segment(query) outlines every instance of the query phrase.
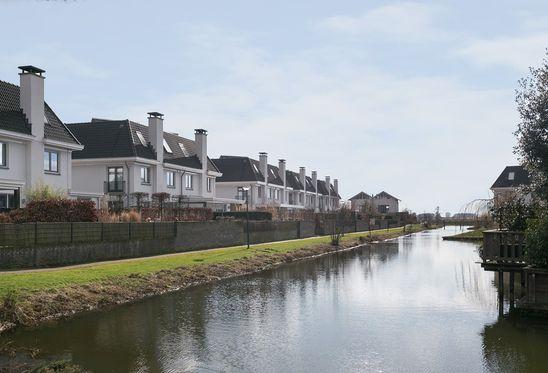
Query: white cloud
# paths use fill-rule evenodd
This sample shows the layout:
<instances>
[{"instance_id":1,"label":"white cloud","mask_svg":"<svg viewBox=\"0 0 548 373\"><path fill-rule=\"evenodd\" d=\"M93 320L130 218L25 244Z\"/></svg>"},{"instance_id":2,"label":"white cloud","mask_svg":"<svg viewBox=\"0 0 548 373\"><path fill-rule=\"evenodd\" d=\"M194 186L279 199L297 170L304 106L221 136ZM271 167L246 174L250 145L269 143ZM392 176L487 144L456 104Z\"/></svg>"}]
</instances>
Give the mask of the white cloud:
<instances>
[{"instance_id":1,"label":"white cloud","mask_svg":"<svg viewBox=\"0 0 548 373\"><path fill-rule=\"evenodd\" d=\"M323 176L340 177L343 196L348 197L360 191L377 192L384 189L402 199L404 205L419 211L432 210L440 203L442 210L457 211L467 201L486 196L490 185L506 161L511 163L512 132L515 121L512 90L495 90L472 88L447 77L432 76L403 78L340 58L340 50L326 47L272 57L267 51L247 44L246 40L210 30L204 35L187 34L178 47L197 60L209 61L208 71L220 78L209 86L181 91L129 108L120 108L122 116L130 112L133 119L142 121L147 108L154 107L166 114L166 128L190 137L194 128L209 129L209 148L213 155L227 154L256 156L259 151L267 151L273 164L279 158L286 158L290 169L306 166L309 171L315 169Z\"/></svg>"},{"instance_id":2,"label":"white cloud","mask_svg":"<svg viewBox=\"0 0 548 373\"><path fill-rule=\"evenodd\" d=\"M480 66L503 66L512 68L521 71L527 70L529 66L535 66L539 65L546 52L548 45L548 32L534 34L514 37L507 37L488 39L479 39L470 41L468 45L458 50L456 54Z\"/></svg>"},{"instance_id":3,"label":"white cloud","mask_svg":"<svg viewBox=\"0 0 548 373\"><path fill-rule=\"evenodd\" d=\"M330 17L321 22L320 26L326 29L336 32L345 33L352 36L373 39L383 38L385 37L410 42L415 42L429 40L439 40L447 35L439 29L435 27L433 23L437 14L440 12L440 8L416 2L403 2L386 5L372 9L357 17L342 15Z\"/></svg>"}]
</instances>

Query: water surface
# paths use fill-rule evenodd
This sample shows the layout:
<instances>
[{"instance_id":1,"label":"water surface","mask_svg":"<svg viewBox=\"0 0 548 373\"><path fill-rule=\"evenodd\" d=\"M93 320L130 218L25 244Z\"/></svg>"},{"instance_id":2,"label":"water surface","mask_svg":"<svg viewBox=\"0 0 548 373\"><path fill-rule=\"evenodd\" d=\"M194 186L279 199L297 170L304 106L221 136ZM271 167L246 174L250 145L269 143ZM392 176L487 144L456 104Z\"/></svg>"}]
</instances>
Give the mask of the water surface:
<instances>
[{"instance_id":1,"label":"water surface","mask_svg":"<svg viewBox=\"0 0 548 373\"><path fill-rule=\"evenodd\" d=\"M18 345L39 348L49 358L69 359L94 372L223 372L228 371L269 372L548 372L548 323L498 317L496 289L493 274L481 270L476 244L440 240L441 236L456 233L458 228L449 228L425 232L357 250L289 264L263 273L228 280L150 299L104 312L85 315L72 320L34 330L20 330L1 339L0 344L11 340Z\"/></svg>"}]
</instances>

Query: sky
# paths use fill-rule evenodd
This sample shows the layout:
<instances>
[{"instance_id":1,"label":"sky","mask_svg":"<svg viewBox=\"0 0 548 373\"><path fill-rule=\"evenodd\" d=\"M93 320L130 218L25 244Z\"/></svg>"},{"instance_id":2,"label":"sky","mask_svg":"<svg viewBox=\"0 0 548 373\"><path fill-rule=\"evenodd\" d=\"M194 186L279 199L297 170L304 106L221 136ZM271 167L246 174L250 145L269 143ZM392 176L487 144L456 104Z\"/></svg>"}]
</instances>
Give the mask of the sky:
<instances>
[{"instance_id":1,"label":"sky","mask_svg":"<svg viewBox=\"0 0 548 373\"><path fill-rule=\"evenodd\" d=\"M0 56L0 80L18 83L17 66L31 64L46 70L46 99L65 123L88 121L92 118L129 119L145 124L148 111L165 113L165 129L193 139L194 128L208 129L209 156L242 155L258 158L258 152L268 152L269 163L276 165L279 158L286 158L288 168L297 171L300 165L318 172L319 177L339 178L341 196L346 199L361 191L371 194L384 190L402 200L400 206L420 213L440 207L440 212L461 212L468 201L490 197L489 188L505 166L519 163L513 151L518 120L514 99L519 79L528 75L528 67L541 64L548 43L548 1L442 1L420 2L358 1L242 1L30 1L0 0L0 17L4 31Z\"/></svg>"}]
</instances>

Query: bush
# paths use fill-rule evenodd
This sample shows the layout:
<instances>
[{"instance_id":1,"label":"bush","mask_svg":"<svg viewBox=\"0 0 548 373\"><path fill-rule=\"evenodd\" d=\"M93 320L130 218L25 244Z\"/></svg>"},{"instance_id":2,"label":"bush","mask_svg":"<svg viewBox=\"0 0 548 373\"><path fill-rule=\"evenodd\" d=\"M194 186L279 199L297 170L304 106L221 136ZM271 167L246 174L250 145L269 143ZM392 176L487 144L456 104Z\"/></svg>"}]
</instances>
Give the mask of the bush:
<instances>
[{"instance_id":1,"label":"bush","mask_svg":"<svg viewBox=\"0 0 548 373\"><path fill-rule=\"evenodd\" d=\"M50 200L36 200L28 203L26 207L21 209L17 209L10 212L10 217L13 223L42 222L93 222L98 220L98 214L93 201L85 200L55 199Z\"/></svg>"},{"instance_id":2,"label":"bush","mask_svg":"<svg viewBox=\"0 0 548 373\"><path fill-rule=\"evenodd\" d=\"M535 217L535 210L533 206L523 202L520 198L515 198L504 201L492 208L491 211L494 221L498 224L500 229L506 229L512 231L524 231L527 227L527 220Z\"/></svg>"},{"instance_id":3,"label":"bush","mask_svg":"<svg viewBox=\"0 0 548 373\"><path fill-rule=\"evenodd\" d=\"M214 213L214 218L221 217L232 217L237 220L247 220L247 211L235 211L233 212L218 212ZM267 211L249 211L249 220L272 220L272 213Z\"/></svg>"},{"instance_id":4,"label":"bush","mask_svg":"<svg viewBox=\"0 0 548 373\"><path fill-rule=\"evenodd\" d=\"M548 267L548 212L538 219L532 219L528 221L528 227L525 232L526 247L525 252L526 261L531 265L542 267Z\"/></svg>"},{"instance_id":5,"label":"bush","mask_svg":"<svg viewBox=\"0 0 548 373\"><path fill-rule=\"evenodd\" d=\"M174 208L166 208L162 209L155 207L150 208L145 208L141 209L142 220L147 221L153 221L157 220L168 221L207 221L213 219L213 211L209 208L194 208L190 207Z\"/></svg>"},{"instance_id":6,"label":"bush","mask_svg":"<svg viewBox=\"0 0 548 373\"><path fill-rule=\"evenodd\" d=\"M63 189L59 188L55 188L50 185L39 182L32 187L27 189L25 192L26 198L28 202L48 200L53 200L66 199L67 195Z\"/></svg>"},{"instance_id":7,"label":"bush","mask_svg":"<svg viewBox=\"0 0 548 373\"><path fill-rule=\"evenodd\" d=\"M10 215L6 213L0 213L0 223L11 223L12 221Z\"/></svg>"}]
</instances>

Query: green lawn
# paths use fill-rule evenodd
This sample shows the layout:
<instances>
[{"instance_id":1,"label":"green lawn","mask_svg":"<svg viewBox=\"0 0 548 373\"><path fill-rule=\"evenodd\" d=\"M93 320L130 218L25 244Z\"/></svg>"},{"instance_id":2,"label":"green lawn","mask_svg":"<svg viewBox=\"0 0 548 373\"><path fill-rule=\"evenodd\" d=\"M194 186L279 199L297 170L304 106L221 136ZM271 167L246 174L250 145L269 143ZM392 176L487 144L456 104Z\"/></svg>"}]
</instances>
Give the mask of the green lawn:
<instances>
[{"instance_id":1,"label":"green lawn","mask_svg":"<svg viewBox=\"0 0 548 373\"><path fill-rule=\"evenodd\" d=\"M60 268L31 272L10 272L0 273L0 298L4 298L7 294L12 293L17 296L31 291L60 288L72 285L81 285L116 279L118 281L128 280L128 276L137 274L141 275L187 266L202 264L215 264L237 259L263 254L283 253L319 244L327 244L331 240L328 236L281 242L252 245L251 249L241 246L181 253L173 255L142 258L108 263L98 263L72 268ZM402 232L402 228L395 228L388 230L372 231L372 237L399 236ZM343 240L355 239L360 236L368 236L369 232L359 232L344 235ZM412 226L413 232L421 229L417 226Z\"/></svg>"},{"instance_id":2,"label":"green lawn","mask_svg":"<svg viewBox=\"0 0 548 373\"><path fill-rule=\"evenodd\" d=\"M449 236L443 237L450 240L482 240L483 238L483 231L487 228L481 228L479 229L473 230L469 230L459 234L451 236Z\"/></svg>"}]
</instances>

